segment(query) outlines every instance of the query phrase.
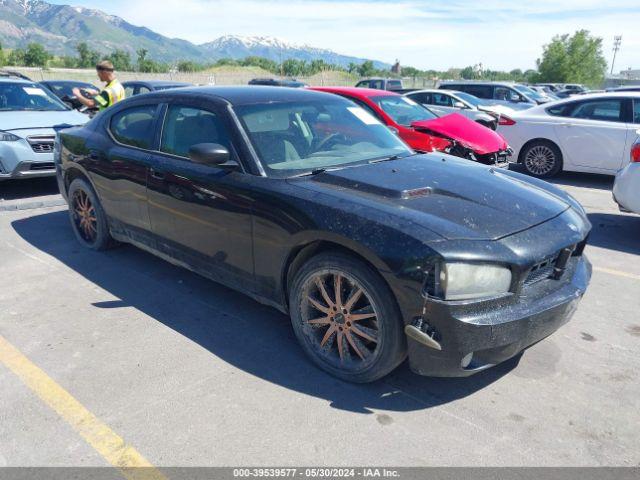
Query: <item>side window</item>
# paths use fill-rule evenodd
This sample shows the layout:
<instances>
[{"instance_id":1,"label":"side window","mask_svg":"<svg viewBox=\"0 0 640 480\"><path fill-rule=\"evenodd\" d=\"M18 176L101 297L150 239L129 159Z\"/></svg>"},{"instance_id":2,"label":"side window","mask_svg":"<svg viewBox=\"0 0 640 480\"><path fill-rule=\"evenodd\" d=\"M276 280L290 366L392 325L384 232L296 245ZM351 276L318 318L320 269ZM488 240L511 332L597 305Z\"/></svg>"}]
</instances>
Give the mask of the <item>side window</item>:
<instances>
[{"instance_id":1,"label":"side window","mask_svg":"<svg viewBox=\"0 0 640 480\"><path fill-rule=\"evenodd\" d=\"M384 119L370 106L365 102L361 100L353 98L347 97L344 98L348 98L362 108L368 112L381 122L386 123Z\"/></svg>"},{"instance_id":2,"label":"side window","mask_svg":"<svg viewBox=\"0 0 640 480\"><path fill-rule=\"evenodd\" d=\"M634 99L633 104L633 123L640 124L640 100L636 99Z\"/></svg>"},{"instance_id":3,"label":"side window","mask_svg":"<svg viewBox=\"0 0 640 480\"><path fill-rule=\"evenodd\" d=\"M356 84L356 88L367 88L369 86L369 82L365 80L366 81L361 81Z\"/></svg>"},{"instance_id":4,"label":"side window","mask_svg":"<svg viewBox=\"0 0 640 480\"><path fill-rule=\"evenodd\" d=\"M453 103L452 99L449 95L443 94L434 93L433 96L433 105L440 106L448 107L452 107Z\"/></svg>"},{"instance_id":5,"label":"side window","mask_svg":"<svg viewBox=\"0 0 640 480\"><path fill-rule=\"evenodd\" d=\"M508 101L511 99L512 94L510 89L506 87L501 87L499 86L494 88L494 99Z\"/></svg>"},{"instance_id":6,"label":"side window","mask_svg":"<svg viewBox=\"0 0 640 480\"><path fill-rule=\"evenodd\" d=\"M193 145L201 143L217 143L230 149L230 142L228 133L218 116L214 113L206 110L190 107L177 105L173 105L168 108L163 128L160 150L163 152L187 158L189 149Z\"/></svg>"},{"instance_id":7,"label":"side window","mask_svg":"<svg viewBox=\"0 0 640 480\"><path fill-rule=\"evenodd\" d=\"M425 104L429 105L432 104L432 93L422 92L421 93L417 93L409 95L407 96L416 102L421 104Z\"/></svg>"},{"instance_id":8,"label":"side window","mask_svg":"<svg viewBox=\"0 0 640 480\"><path fill-rule=\"evenodd\" d=\"M620 122L624 121L623 110L622 105L623 103L621 99L603 99L599 100L594 100L577 102L575 107L569 111L568 116L576 118L604 121Z\"/></svg>"},{"instance_id":9,"label":"side window","mask_svg":"<svg viewBox=\"0 0 640 480\"><path fill-rule=\"evenodd\" d=\"M115 114L111 117L109 128L113 136L119 143L145 149L151 149L153 145L154 131L153 126L157 109L157 105L144 105L126 109Z\"/></svg>"},{"instance_id":10,"label":"side window","mask_svg":"<svg viewBox=\"0 0 640 480\"><path fill-rule=\"evenodd\" d=\"M566 111L570 111L576 103L571 103L569 104L563 104L551 107L546 109L547 113L553 116L566 116Z\"/></svg>"},{"instance_id":11,"label":"side window","mask_svg":"<svg viewBox=\"0 0 640 480\"><path fill-rule=\"evenodd\" d=\"M134 86L132 85L127 85L125 88L125 96L126 98L130 97L134 95Z\"/></svg>"},{"instance_id":12,"label":"side window","mask_svg":"<svg viewBox=\"0 0 640 480\"><path fill-rule=\"evenodd\" d=\"M138 95L139 94L147 93L151 91L148 87L144 86L140 86L138 91Z\"/></svg>"},{"instance_id":13,"label":"side window","mask_svg":"<svg viewBox=\"0 0 640 480\"><path fill-rule=\"evenodd\" d=\"M376 80L374 81L370 81L370 88L376 89L380 89L380 90L384 89L384 84L383 80Z\"/></svg>"},{"instance_id":14,"label":"side window","mask_svg":"<svg viewBox=\"0 0 640 480\"><path fill-rule=\"evenodd\" d=\"M466 92L479 98L488 99L493 99L493 87L489 86L477 85L460 85L455 88L450 89Z\"/></svg>"}]
</instances>

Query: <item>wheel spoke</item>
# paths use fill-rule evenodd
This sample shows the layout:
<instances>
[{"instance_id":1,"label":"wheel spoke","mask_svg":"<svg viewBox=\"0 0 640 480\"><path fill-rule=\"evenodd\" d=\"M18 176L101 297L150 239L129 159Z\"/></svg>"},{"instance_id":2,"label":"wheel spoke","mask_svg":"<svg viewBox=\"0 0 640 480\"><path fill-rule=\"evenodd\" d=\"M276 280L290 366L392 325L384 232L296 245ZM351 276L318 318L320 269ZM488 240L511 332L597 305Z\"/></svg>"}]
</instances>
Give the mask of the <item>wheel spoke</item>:
<instances>
[{"instance_id":1,"label":"wheel spoke","mask_svg":"<svg viewBox=\"0 0 640 480\"><path fill-rule=\"evenodd\" d=\"M351 309L361 296L363 292L362 288L358 288L355 292L351 294L344 307L348 310L346 311L350 311Z\"/></svg>"},{"instance_id":2,"label":"wheel spoke","mask_svg":"<svg viewBox=\"0 0 640 480\"><path fill-rule=\"evenodd\" d=\"M308 300L312 305L315 309L323 313L329 314L331 312L330 311L329 307L326 307L321 304L316 300L310 296L307 296Z\"/></svg>"},{"instance_id":3,"label":"wheel spoke","mask_svg":"<svg viewBox=\"0 0 640 480\"><path fill-rule=\"evenodd\" d=\"M364 361L364 357L360 350L357 346L352 336L350 331L345 331L345 336L347 339L352 348L359 357Z\"/></svg>"},{"instance_id":4,"label":"wheel spoke","mask_svg":"<svg viewBox=\"0 0 640 480\"><path fill-rule=\"evenodd\" d=\"M322 348L332 336L333 334L336 330L336 325L332 324L327 330L320 344Z\"/></svg>"},{"instance_id":5,"label":"wheel spoke","mask_svg":"<svg viewBox=\"0 0 640 480\"><path fill-rule=\"evenodd\" d=\"M377 317L375 313L364 313L362 314L352 314L348 316L349 320L354 321L360 321L365 319Z\"/></svg>"},{"instance_id":6,"label":"wheel spoke","mask_svg":"<svg viewBox=\"0 0 640 480\"><path fill-rule=\"evenodd\" d=\"M334 286L335 302L336 306L338 309L342 309L341 289L342 285L341 278L342 278L340 274L335 274L334 277Z\"/></svg>"},{"instance_id":7,"label":"wheel spoke","mask_svg":"<svg viewBox=\"0 0 640 480\"><path fill-rule=\"evenodd\" d=\"M342 363L344 359L343 344L343 338L344 334L342 330L338 330L337 333L337 346L340 358L340 360Z\"/></svg>"},{"instance_id":8,"label":"wheel spoke","mask_svg":"<svg viewBox=\"0 0 640 480\"><path fill-rule=\"evenodd\" d=\"M316 277L315 279L315 283L323 298L326 304L330 307L334 305L328 294L324 285L324 283L320 277Z\"/></svg>"},{"instance_id":9,"label":"wheel spoke","mask_svg":"<svg viewBox=\"0 0 640 480\"><path fill-rule=\"evenodd\" d=\"M377 343L377 333L373 330L366 327L351 325L351 331L356 334L367 340Z\"/></svg>"},{"instance_id":10,"label":"wheel spoke","mask_svg":"<svg viewBox=\"0 0 640 480\"><path fill-rule=\"evenodd\" d=\"M310 320L307 321L308 324L317 325L327 325L331 323L329 316L325 316L327 317L323 317Z\"/></svg>"}]
</instances>

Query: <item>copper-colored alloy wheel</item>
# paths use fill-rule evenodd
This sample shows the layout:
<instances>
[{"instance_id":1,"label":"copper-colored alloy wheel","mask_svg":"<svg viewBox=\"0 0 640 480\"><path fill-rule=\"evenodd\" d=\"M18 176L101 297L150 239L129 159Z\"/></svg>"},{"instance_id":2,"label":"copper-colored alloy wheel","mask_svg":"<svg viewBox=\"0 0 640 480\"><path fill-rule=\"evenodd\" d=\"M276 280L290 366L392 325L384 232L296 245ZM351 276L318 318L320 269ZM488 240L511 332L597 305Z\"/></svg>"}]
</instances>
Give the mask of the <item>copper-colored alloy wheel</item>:
<instances>
[{"instance_id":1,"label":"copper-colored alloy wheel","mask_svg":"<svg viewBox=\"0 0 640 480\"><path fill-rule=\"evenodd\" d=\"M375 306L362 285L346 273L338 271L326 270L320 272L308 279L304 287L304 296L302 300L302 318L304 331L310 338L315 349L330 363L343 370L352 371L361 370L375 360L379 350L379 342L381 325L378 321Z\"/></svg>"},{"instance_id":2,"label":"copper-colored alloy wheel","mask_svg":"<svg viewBox=\"0 0 640 480\"><path fill-rule=\"evenodd\" d=\"M95 208L86 192L82 190L78 190L73 194L72 207L73 217L76 229L82 238L88 243L94 243L97 236L97 218Z\"/></svg>"}]
</instances>

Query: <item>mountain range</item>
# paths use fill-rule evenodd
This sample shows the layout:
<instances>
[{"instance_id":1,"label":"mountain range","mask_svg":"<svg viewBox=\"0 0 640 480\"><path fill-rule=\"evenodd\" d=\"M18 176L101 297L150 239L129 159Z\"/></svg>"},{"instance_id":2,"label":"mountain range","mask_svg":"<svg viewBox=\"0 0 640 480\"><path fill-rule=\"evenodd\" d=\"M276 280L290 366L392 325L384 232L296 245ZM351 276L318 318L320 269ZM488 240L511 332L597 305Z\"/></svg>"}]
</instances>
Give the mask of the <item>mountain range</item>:
<instances>
[{"instance_id":1,"label":"mountain range","mask_svg":"<svg viewBox=\"0 0 640 480\"><path fill-rule=\"evenodd\" d=\"M307 60L323 60L328 63L346 66L350 63L362 64L366 59L338 54L330 50L301 45L294 45L272 37L246 37L231 35L222 36L210 42L198 45L182 39L166 37L145 27L132 25L119 17L107 14L99 10L65 5L51 4L42 0L0 0L0 41L5 48L24 48L31 42L42 43L49 52L58 55L75 55L78 42L86 42L92 49L105 53L111 52L117 48L127 50L134 59L139 48L147 49L149 58L167 62L179 60L189 60L201 62L215 61L221 58L239 59L255 55L278 62L287 59ZM389 68L389 64L374 60L375 68Z\"/></svg>"}]
</instances>

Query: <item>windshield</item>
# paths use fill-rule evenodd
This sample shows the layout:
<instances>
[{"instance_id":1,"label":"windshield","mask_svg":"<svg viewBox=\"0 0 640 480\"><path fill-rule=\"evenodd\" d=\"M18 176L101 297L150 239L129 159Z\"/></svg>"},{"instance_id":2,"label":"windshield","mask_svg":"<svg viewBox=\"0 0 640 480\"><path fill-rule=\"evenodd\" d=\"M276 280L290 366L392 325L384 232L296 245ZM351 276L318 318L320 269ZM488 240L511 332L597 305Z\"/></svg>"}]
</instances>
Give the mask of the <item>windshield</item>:
<instances>
[{"instance_id":1,"label":"windshield","mask_svg":"<svg viewBox=\"0 0 640 480\"><path fill-rule=\"evenodd\" d=\"M46 89L34 83L18 83L0 82L0 111L64 111L69 109L59 99Z\"/></svg>"},{"instance_id":2,"label":"windshield","mask_svg":"<svg viewBox=\"0 0 640 480\"><path fill-rule=\"evenodd\" d=\"M82 82L72 83L51 83L51 82L46 85L60 98L67 96L68 97L72 97L73 93L72 91L74 87L85 89L89 89L96 90L96 87L91 84Z\"/></svg>"},{"instance_id":3,"label":"windshield","mask_svg":"<svg viewBox=\"0 0 640 480\"><path fill-rule=\"evenodd\" d=\"M410 126L413 122L438 118L435 114L426 108L410 99L402 96L389 95L385 96L371 97L370 99L374 102L399 125L403 125Z\"/></svg>"},{"instance_id":4,"label":"windshield","mask_svg":"<svg viewBox=\"0 0 640 480\"><path fill-rule=\"evenodd\" d=\"M514 88L519 92L535 100L544 100L545 98L539 93L525 86L521 85L514 85Z\"/></svg>"},{"instance_id":5,"label":"windshield","mask_svg":"<svg viewBox=\"0 0 640 480\"><path fill-rule=\"evenodd\" d=\"M475 96L464 92L456 92L456 96L468 103L476 107L480 105L485 105L485 104L482 100Z\"/></svg>"},{"instance_id":6,"label":"windshield","mask_svg":"<svg viewBox=\"0 0 640 480\"><path fill-rule=\"evenodd\" d=\"M320 101L290 102L273 104L259 104L238 106L234 108L256 151L268 175L278 177L287 177L311 173L315 170L346 167L366 163L370 161L397 156L410 156L413 152L372 115L363 109L349 102L329 102L324 99Z\"/></svg>"}]
</instances>

